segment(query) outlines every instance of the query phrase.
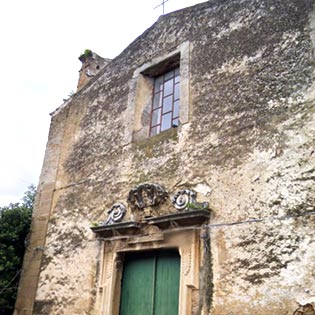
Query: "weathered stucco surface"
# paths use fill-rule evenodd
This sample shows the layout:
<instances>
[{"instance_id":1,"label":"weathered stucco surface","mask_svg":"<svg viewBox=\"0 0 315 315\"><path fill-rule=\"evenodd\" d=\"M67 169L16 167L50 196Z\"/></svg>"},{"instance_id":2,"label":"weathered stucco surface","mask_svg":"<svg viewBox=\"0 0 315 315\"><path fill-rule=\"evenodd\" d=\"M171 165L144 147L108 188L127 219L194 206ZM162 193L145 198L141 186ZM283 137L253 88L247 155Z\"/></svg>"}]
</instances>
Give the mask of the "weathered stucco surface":
<instances>
[{"instance_id":1,"label":"weathered stucco surface","mask_svg":"<svg viewBox=\"0 0 315 315\"><path fill-rule=\"evenodd\" d=\"M195 310L196 314L234 315L239 314L292 314L301 305L315 302L315 88L314 71L315 15L312 0L214 0L164 16L107 65L99 74L53 114L50 138L39 189L41 193L47 183L53 182L54 187L45 246L42 254L40 274L33 313L31 304L26 307L21 297L25 291L22 278L16 314L93 314L100 263L100 244L90 229L91 222L104 220L105 212L116 202L125 202L129 190L137 184L144 182L160 183L171 193L183 188L191 188L197 191L201 199L210 203L212 214L210 223L211 257L201 268L211 269L212 279L204 284L204 275L200 280L204 288L203 305ZM126 141L126 134L132 139L133 125L128 107L131 80L134 73L142 64L174 50L183 42L189 42L190 55L189 76L189 122L152 138L131 142ZM62 142L52 135L62 133ZM41 194L37 203L40 212ZM56 173L51 180L49 172ZM30 247L29 257L35 247ZM166 205L162 211L169 212Z\"/></svg>"}]
</instances>

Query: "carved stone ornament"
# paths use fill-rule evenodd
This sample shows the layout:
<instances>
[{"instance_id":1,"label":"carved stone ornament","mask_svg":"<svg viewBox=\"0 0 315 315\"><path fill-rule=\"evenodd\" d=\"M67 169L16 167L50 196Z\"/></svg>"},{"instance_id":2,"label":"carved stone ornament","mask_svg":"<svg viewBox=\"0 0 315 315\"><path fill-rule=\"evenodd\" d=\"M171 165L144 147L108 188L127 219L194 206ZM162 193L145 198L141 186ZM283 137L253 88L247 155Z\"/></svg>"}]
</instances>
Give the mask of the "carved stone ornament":
<instances>
[{"instance_id":1,"label":"carved stone ornament","mask_svg":"<svg viewBox=\"0 0 315 315\"><path fill-rule=\"evenodd\" d=\"M181 190L176 192L172 199L172 202L176 209L181 211L184 210L200 210L207 209L210 207L209 206L208 202L204 202L200 203L196 201L196 192L186 189L185 190Z\"/></svg>"},{"instance_id":2,"label":"carved stone ornament","mask_svg":"<svg viewBox=\"0 0 315 315\"><path fill-rule=\"evenodd\" d=\"M144 183L137 186L129 191L129 193L127 201L133 209L134 208L143 209L147 207L156 206L163 203L167 198L167 193L163 187L161 185L157 184Z\"/></svg>"},{"instance_id":3,"label":"carved stone ornament","mask_svg":"<svg viewBox=\"0 0 315 315\"><path fill-rule=\"evenodd\" d=\"M108 217L107 217L106 221L102 222L101 226L102 225L105 226L120 222L121 222L126 213L126 207L124 204L120 203L115 203L111 208L107 213L108 213Z\"/></svg>"}]
</instances>

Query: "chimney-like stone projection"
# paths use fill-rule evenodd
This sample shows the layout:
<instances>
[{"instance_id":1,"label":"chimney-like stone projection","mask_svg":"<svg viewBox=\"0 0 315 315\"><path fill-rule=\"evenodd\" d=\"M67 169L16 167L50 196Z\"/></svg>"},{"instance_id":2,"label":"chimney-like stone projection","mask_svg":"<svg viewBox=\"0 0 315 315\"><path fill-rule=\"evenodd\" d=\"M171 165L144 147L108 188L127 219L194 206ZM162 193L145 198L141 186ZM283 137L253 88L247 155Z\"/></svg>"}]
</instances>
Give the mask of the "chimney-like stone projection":
<instances>
[{"instance_id":1,"label":"chimney-like stone projection","mask_svg":"<svg viewBox=\"0 0 315 315\"><path fill-rule=\"evenodd\" d=\"M77 87L77 91L81 89L88 82L103 68L111 61L111 59L105 58L104 58L100 56L88 49L86 49L83 54L80 55L79 59L82 63L82 66L79 72L80 73Z\"/></svg>"}]
</instances>

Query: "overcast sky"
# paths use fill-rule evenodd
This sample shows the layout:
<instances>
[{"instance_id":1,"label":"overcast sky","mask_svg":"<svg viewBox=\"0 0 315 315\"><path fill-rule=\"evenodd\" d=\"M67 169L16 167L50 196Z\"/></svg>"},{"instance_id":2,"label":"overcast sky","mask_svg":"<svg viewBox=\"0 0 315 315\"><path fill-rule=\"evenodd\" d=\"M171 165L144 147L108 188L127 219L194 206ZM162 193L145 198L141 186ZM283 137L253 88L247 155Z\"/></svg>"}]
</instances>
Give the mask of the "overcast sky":
<instances>
[{"instance_id":1,"label":"overcast sky","mask_svg":"<svg viewBox=\"0 0 315 315\"><path fill-rule=\"evenodd\" d=\"M163 0L49 0L11 0L0 2L0 53L1 63L0 86L1 95L0 118L0 206L7 205L11 202L18 202L29 185L33 183L37 185L44 155L50 121L49 113L62 104L63 98L67 98L71 91L75 91L81 64L77 57L86 49L90 49L103 57L113 58L146 29L153 24L162 13L162 7L154 9ZM165 4L165 14L169 12L202 2L197 0L171 0Z\"/></svg>"}]
</instances>

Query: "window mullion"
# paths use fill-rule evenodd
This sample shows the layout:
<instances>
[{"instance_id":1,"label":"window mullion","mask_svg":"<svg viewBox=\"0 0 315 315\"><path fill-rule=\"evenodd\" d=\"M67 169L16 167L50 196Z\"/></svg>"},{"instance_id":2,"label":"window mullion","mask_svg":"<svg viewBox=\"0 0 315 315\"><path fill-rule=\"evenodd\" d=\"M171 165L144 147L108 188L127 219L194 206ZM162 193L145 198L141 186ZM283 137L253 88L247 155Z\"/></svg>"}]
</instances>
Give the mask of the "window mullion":
<instances>
[{"instance_id":1,"label":"window mullion","mask_svg":"<svg viewBox=\"0 0 315 315\"><path fill-rule=\"evenodd\" d=\"M164 103L164 89L165 79L165 75L163 75L163 81L161 94L162 96L162 102L161 106L160 119L160 129L159 133L161 132L162 124L163 113Z\"/></svg>"},{"instance_id":2,"label":"window mullion","mask_svg":"<svg viewBox=\"0 0 315 315\"><path fill-rule=\"evenodd\" d=\"M171 129L173 126L174 110L174 103L175 87L175 70L174 73L172 80L173 87L172 102L172 107L171 122Z\"/></svg>"}]
</instances>

